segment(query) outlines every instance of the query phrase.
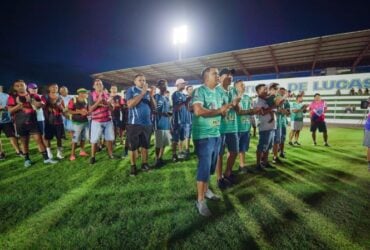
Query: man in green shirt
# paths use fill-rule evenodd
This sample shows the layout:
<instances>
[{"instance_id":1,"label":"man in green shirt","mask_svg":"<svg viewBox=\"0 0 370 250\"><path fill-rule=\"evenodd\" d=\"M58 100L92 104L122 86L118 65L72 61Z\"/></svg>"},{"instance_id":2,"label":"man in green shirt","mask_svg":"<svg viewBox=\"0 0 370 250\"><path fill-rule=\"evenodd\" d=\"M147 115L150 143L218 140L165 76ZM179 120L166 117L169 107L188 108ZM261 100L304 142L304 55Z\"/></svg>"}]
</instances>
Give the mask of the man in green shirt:
<instances>
[{"instance_id":1,"label":"man in green shirt","mask_svg":"<svg viewBox=\"0 0 370 250\"><path fill-rule=\"evenodd\" d=\"M239 104L239 108L237 112L238 137L239 139L239 170L241 173L245 173L249 172L246 166L245 159L245 153L248 151L250 142L250 130L251 128L250 115L253 115L255 113L251 106L252 100L249 95L245 93L245 86L243 80L239 80L235 82L234 86L237 93L241 98Z\"/></svg>"},{"instance_id":2,"label":"man in green shirt","mask_svg":"<svg viewBox=\"0 0 370 250\"><path fill-rule=\"evenodd\" d=\"M291 105L291 129L289 137L289 145L294 146L292 145L298 145L298 146L302 145L298 142L299 134L303 127L303 112L305 112L307 108L307 105L302 104L303 99L302 95L298 95L296 98L296 102L292 102ZM294 136L295 140L294 144L293 144L292 140Z\"/></svg>"},{"instance_id":3,"label":"man in green shirt","mask_svg":"<svg viewBox=\"0 0 370 250\"><path fill-rule=\"evenodd\" d=\"M282 114L281 121L282 128L281 133L281 142L279 148L280 154L278 155L282 158L285 158L285 152L284 150L286 137L288 121L287 117L290 116L290 105L288 100L285 100L280 110L278 111ZM287 92L285 88L281 87L279 91L280 93L280 94L284 95L288 93Z\"/></svg>"},{"instance_id":4,"label":"man in green shirt","mask_svg":"<svg viewBox=\"0 0 370 250\"><path fill-rule=\"evenodd\" d=\"M216 92L219 99L222 105L230 103L232 104L232 107L225 115L221 117L220 131L221 137L221 147L217 162L216 173L217 177L217 181L219 188L224 189L230 186L235 183L235 178L232 174L232 169L238 154L239 143L238 130L237 115L236 111L238 110L239 106L240 97L238 97L236 90L230 86L232 81L235 70L231 69L223 68L220 73L220 84L216 88ZM226 168L224 174L222 174L223 157L226 145L229 153L227 159L227 163Z\"/></svg>"},{"instance_id":5,"label":"man in green shirt","mask_svg":"<svg viewBox=\"0 0 370 250\"><path fill-rule=\"evenodd\" d=\"M232 107L229 103L222 106L217 97L215 89L219 81L218 69L214 67L208 67L202 71L202 78L204 83L201 87L194 89L192 96L192 104L194 113L192 134L196 153L198 159L197 174L197 199L196 206L200 214L204 216L210 216L211 214L206 203L205 198L216 200L220 198L214 194L208 187L210 176L215 171L220 145L220 130L221 115L225 115L227 111Z\"/></svg>"}]
</instances>

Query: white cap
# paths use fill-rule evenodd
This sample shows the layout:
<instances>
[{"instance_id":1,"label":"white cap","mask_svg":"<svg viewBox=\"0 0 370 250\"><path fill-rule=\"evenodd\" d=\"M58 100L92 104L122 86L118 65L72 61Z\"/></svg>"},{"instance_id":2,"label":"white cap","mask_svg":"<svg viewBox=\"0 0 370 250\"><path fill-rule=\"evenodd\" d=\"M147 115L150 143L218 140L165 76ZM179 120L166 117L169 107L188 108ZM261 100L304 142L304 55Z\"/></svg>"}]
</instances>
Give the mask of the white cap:
<instances>
[{"instance_id":1,"label":"white cap","mask_svg":"<svg viewBox=\"0 0 370 250\"><path fill-rule=\"evenodd\" d=\"M181 78L179 78L178 80L177 78L175 85L177 86L179 84L184 84L188 83L188 82Z\"/></svg>"}]
</instances>

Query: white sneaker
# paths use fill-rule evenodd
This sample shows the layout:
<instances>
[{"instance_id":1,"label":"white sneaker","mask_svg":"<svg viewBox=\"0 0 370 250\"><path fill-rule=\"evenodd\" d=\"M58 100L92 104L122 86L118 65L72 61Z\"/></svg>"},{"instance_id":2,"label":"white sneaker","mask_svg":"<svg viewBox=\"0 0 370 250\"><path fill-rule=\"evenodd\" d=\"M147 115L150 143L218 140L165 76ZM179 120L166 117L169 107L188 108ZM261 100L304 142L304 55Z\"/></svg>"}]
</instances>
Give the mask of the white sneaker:
<instances>
[{"instance_id":1,"label":"white sneaker","mask_svg":"<svg viewBox=\"0 0 370 250\"><path fill-rule=\"evenodd\" d=\"M31 160L26 160L24 163L24 167L28 168L28 166L29 168L32 164Z\"/></svg>"},{"instance_id":2,"label":"white sneaker","mask_svg":"<svg viewBox=\"0 0 370 250\"><path fill-rule=\"evenodd\" d=\"M220 200L221 198L217 195L213 193L210 189L207 189L206 193L205 191L205 197L208 199L213 200L217 201L215 200Z\"/></svg>"},{"instance_id":3,"label":"white sneaker","mask_svg":"<svg viewBox=\"0 0 370 250\"><path fill-rule=\"evenodd\" d=\"M47 150L47 155L49 159L53 159L53 155L51 151L52 150Z\"/></svg>"},{"instance_id":4,"label":"white sneaker","mask_svg":"<svg viewBox=\"0 0 370 250\"><path fill-rule=\"evenodd\" d=\"M197 201L196 203L196 206L200 215L207 217L211 216L212 215L209 209L208 208L208 207L205 200L201 201Z\"/></svg>"},{"instance_id":5,"label":"white sneaker","mask_svg":"<svg viewBox=\"0 0 370 250\"><path fill-rule=\"evenodd\" d=\"M63 152L58 152L57 154L57 158L60 159L64 159L64 157L62 153Z\"/></svg>"},{"instance_id":6,"label":"white sneaker","mask_svg":"<svg viewBox=\"0 0 370 250\"><path fill-rule=\"evenodd\" d=\"M44 160L44 164L55 164L58 162L56 161L55 161L49 158L50 159Z\"/></svg>"}]
</instances>

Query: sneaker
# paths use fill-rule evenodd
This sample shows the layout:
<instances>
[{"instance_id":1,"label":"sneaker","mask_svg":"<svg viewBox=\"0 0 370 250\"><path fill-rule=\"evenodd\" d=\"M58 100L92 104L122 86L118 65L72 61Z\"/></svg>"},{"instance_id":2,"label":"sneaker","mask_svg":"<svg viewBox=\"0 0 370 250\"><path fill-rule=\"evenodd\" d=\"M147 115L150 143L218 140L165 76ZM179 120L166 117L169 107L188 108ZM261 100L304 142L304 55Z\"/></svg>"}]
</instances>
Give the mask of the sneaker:
<instances>
[{"instance_id":1,"label":"sneaker","mask_svg":"<svg viewBox=\"0 0 370 250\"><path fill-rule=\"evenodd\" d=\"M172 157L172 161L174 162L178 162L179 160L179 158L175 153Z\"/></svg>"},{"instance_id":2,"label":"sneaker","mask_svg":"<svg viewBox=\"0 0 370 250\"><path fill-rule=\"evenodd\" d=\"M206 192L205 191L205 196L207 199L214 200L216 201L222 199L217 195L215 194L208 188Z\"/></svg>"},{"instance_id":3,"label":"sneaker","mask_svg":"<svg viewBox=\"0 0 370 250\"><path fill-rule=\"evenodd\" d=\"M324 146L329 147L331 146L326 142L324 145Z\"/></svg>"},{"instance_id":4,"label":"sneaker","mask_svg":"<svg viewBox=\"0 0 370 250\"><path fill-rule=\"evenodd\" d=\"M298 141L295 141L294 144L298 146L302 146L301 145Z\"/></svg>"},{"instance_id":5,"label":"sneaker","mask_svg":"<svg viewBox=\"0 0 370 250\"><path fill-rule=\"evenodd\" d=\"M79 156L84 157L90 156L84 151L80 151Z\"/></svg>"},{"instance_id":6,"label":"sneaker","mask_svg":"<svg viewBox=\"0 0 370 250\"><path fill-rule=\"evenodd\" d=\"M292 142L287 143L292 146L294 146Z\"/></svg>"},{"instance_id":7,"label":"sneaker","mask_svg":"<svg viewBox=\"0 0 370 250\"><path fill-rule=\"evenodd\" d=\"M178 159L185 159L185 153L184 152L180 152L178 155Z\"/></svg>"},{"instance_id":8,"label":"sneaker","mask_svg":"<svg viewBox=\"0 0 370 250\"><path fill-rule=\"evenodd\" d=\"M272 162L274 164L278 163L277 162L277 157L273 157Z\"/></svg>"},{"instance_id":9,"label":"sneaker","mask_svg":"<svg viewBox=\"0 0 370 250\"><path fill-rule=\"evenodd\" d=\"M29 167L32 165L32 161L30 160L25 160L24 165L24 167L28 168Z\"/></svg>"},{"instance_id":10,"label":"sneaker","mask_svg":"<svg viewBox=\"0 0 370 250\"><path fill-rule=\"evenodd\" d=\"M282 158L286 158L285 154L286 153L282 152L278 155Z\"/></svg>"},{"instance_id":11,"label":"sneaker","mask_svg":"<svg viewBox=\"0 0 370 250\"><path fill-rule=\"evenodd\" d=\"M121 159L125 159L127 156L127 152L124 151L121 156Z\"/></svg>"},{"instance_id":12,"label":"sneaker","mask_svg":"<svg viewBox=\"0 0 370 250\"><path fill-rule=\"evenodd\" d=\"M244 167L239 166L239 173L242 174L247 174L248 173L248 169L245 165Z\"/></svg>"},{"instance_id":13,"label":"sneaker","mask_svg":"<svg viewBox=\"0 0 370 250\"><path fill-rule=\"evenodd\" d=\"M200 215L207 217L211 216L212 215L207 205L205 200L201 201L197 201L196 203L196 206Z\"/></svg>"},{"instance_id":14,"label":"sneaker","mask_svg":"<svg viewBox=\"0 0 370 250\"><path fill-rule=\"evenodd\" d=\"M154 166L155 168L159 168L163 166L164 164L164 163L163 159L159 158L161 159L157 159Z\"/></svg>"},{"instance_id":15,"label":"sneaker","mask_svg":"<svg viewBox=\"0 0 370 250\"><path fill-rule=\"evenodd\" d=\"M229 186L236 184L236 176L232 174L229 176L224 176L224 178L229 184Z\"/></svg>"},{"instance_id":16,"label":"sneaker","mask_svg":"<svg viewBox=\"0 0 370 250\"><path fill-rule=\"evenodd\" d=\"M226 178L222 178L218 180L217 179L217 184L220 189L224 189L228 188L230 184L224 179Z\"/></svg>"},{"instance_id":17,"label":"sneaker","mask_svg":"<svg viewBox=\"0 0 370 250\"><path fill-rule=\"evenodd\" d=\"M132 165L130 171L130 176L136 176L137 174L137 170L135 165Z\"/></svg>"},{"instance_id":18,"label":"sneaker","mask_svg":"<svg viewBox=\"0 0 370 250\"><path fill-rule=\"evenodd\" d=\"M77 160L76 159L75 155L71 155L69 159L71 161Z\"/></svg>"},{"instance_id":19,"label":"sneaker","mask_svg":"<svg viewBox=\"0 0 370 250\"><path fill-rule=\"evenodd\" d=\"M5 153L1 152L0 155L0 160L5 160Z\"/></svg>"},{"instance_id":20,"label":"sneaker","mask_svg":"<svg viewBox=\"0 0 370 250\"><path fill-rule=\"evenodd\" d=\"M22 151L20 151L16 153L16 156L23 157L24 157L24 155Z\"/></svg>"},{"instance_id":21,"label":"sneaker","mask_svg":"<svg viewBox=\"0 0 370 250\"><path fill-rule=\"evenodd\" d=\"M55 161L49 158L50 159L44 160L44 164L55 164L58 162L56 161Z\"/></svg>"},{"instance_id":22,"label":"sneaker","mask_svg":"<svg viewBox=\"0 0 370 250\"><path fill-rule=\"evenodd\" d=\"M141 169L144 171L149 171L150 169L149 165L146 163L144 163L141 165Z\"/></svg>"},{"instance_id":23,"label":"sneaker","mask_svg":"<svg viewBox=\"0 0 370 250\"><path fill-rule=\"evenodd\" d=\"M265 165L264 163L265 168L275 168L275 166L271 165L268 161Z\"/></svg>"},{"instance_id":24,"label":"sneaker","mask_svg":"<svg viewBox=\"0 0 370 250\"><path fill-rule=\"evenodd\" d=\"M53 154L51 152L47 152L47 155L49 159L53 159Z\"/></svg>"},{"instance_id":25,"label":"sneaker","mask_svg":"<svg viewBox=\"0 0 370 250\"><path fill-rule=\"evenodd\" d=\"M115 159L114 155L108 155L108 158L111 159Z\"/></svg>"},{"instance_id":26,"label":"sneaker","mask_svg":"<svg viewBox=\"0 0 370 250\"><path fill-rule=\"evenodd\" d=\"M258 166L257 164L255 171L258 172L264 172L265 170L265 166L263 164L259 164Z\"/></svg>"},{"instance_id":27,"label":"sneaker","mask_svg":"<svg viewBox=\"0 0 370 250\"><path fill-rule=\"evenodd\" d=\"M64 159L64 157L62 153L60 152L58 152L57 155L57 159L61 159L59 160Z\"/></svg>"},{"instance_id":28,"label":"sneaker","mask_svg":"<svg viewBox=\"0 0 370 250\"><path fill-rule=\"evenodd\" d=\"M317 144L314 140L314 146L317 146Z\"/></svg>"},{"instance_id":29,"label":"sneaker","mask_svg":"<svg viewBox=\"0 0 370 250\"><path fill-rule=\"evenodd\" d=\"M96 161L95 157L91 157L90 160L90 164L95 164L96 162Z\"/></svg>"}]
</instances>

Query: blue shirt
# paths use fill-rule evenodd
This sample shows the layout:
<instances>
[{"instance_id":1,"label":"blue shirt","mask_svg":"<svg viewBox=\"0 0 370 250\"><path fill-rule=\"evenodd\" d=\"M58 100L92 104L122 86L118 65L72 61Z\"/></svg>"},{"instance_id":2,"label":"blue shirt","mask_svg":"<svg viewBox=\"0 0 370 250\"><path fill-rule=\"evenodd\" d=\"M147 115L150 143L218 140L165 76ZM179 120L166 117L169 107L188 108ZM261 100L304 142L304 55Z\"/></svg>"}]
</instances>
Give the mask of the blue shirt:
<instances>
[{"instance_id":1,"label":"blue shirt","mask_svg":"<svg viewBox=\"0 0 370 250\"><path fill-rule=\"evenodd\" d=\"M156 101L157 106L156 125L157 129L160 130L170 130L170 119L168 116L164 116L163 114L160 113L166 113L170 112L170 101L168 97L158 94L157 93L154 97Z\"/></svg>"},{"instance_id":2,"label":"blue shirt","mask_svg":"<svg viewBox=\"0 0 370 250\"><path fill-rule=\"evenodd\" d=\"M186 100L187 100L187 96L183 93L179 91L175 91L172 96L173 110L173 124L190 124L188 112ZM178 109L175 107L179 107Z\"/></svg>"},{"instance_id":3,"label":"blue shirt","mask_svg":"<svg viewBox=\"0 0 370 250\"><path fill-rule=\"evenodd\" d=\"M152 125L151 117L151 113L150 98L149 93L147 92L138 104L134 107L128 109L128 124L145 125ZM126 100L128 101L141 94L142 90L136 86L129 88L126 92Z\"/></svg>"},{"instance_id":4,"label":"blue shirt","mask_svg":"<svg viewBox=\"0 0 370 250\"><path fill-rule=\"evenodd\" d=\"M0 124L12 122L11 121L10 115L6 108L7 106L8 99L9 95L5 93L0 93L0 106L2 107L0 111Z\"/></svg>"}]
</instances>

